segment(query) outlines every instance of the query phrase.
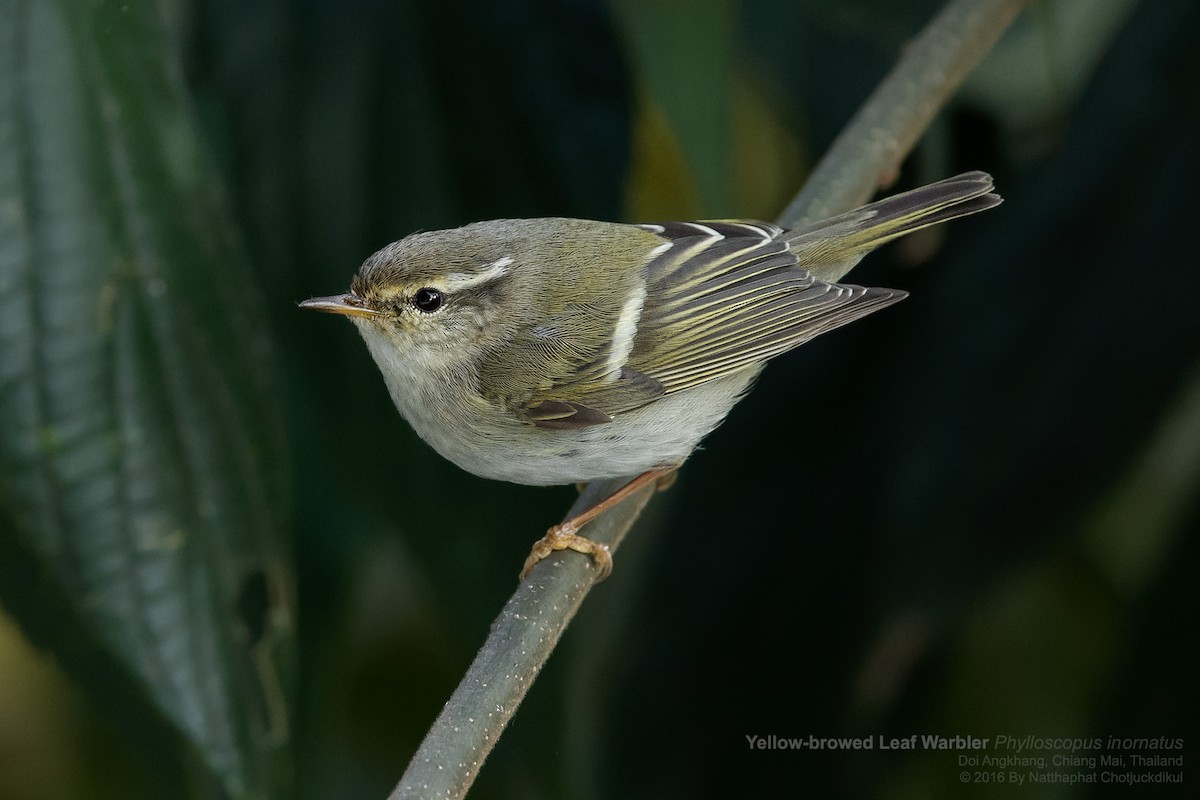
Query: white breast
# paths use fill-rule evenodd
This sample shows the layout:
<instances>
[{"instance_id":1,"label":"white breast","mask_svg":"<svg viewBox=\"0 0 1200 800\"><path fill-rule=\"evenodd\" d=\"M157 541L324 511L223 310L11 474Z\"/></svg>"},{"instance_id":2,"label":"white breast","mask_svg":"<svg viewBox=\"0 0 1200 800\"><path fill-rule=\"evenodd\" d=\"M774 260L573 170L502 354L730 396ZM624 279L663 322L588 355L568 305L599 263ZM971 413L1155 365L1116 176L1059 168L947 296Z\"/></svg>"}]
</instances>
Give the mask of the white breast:
<instances>
[{"instance_id":1,"label":"white breast","mask_svg":"<svg viewBox=\"0 0 1200 800\"><path fill-rule=\"evenodd\" d=\"M400 356L369 322L358 326L388 385L394 404L417 433L441 455L469 472L483 477L531 485L555 485L635 475L657 467L681 465L703 437L719 425L761 369L759 364L726 377L660 398L647 406L616 416L610 423L573 430L545 430L523 422L510 413L487 402L476 393L466 377L437 372L434 364L417 364Z\"/></svg>"}]
</instances>

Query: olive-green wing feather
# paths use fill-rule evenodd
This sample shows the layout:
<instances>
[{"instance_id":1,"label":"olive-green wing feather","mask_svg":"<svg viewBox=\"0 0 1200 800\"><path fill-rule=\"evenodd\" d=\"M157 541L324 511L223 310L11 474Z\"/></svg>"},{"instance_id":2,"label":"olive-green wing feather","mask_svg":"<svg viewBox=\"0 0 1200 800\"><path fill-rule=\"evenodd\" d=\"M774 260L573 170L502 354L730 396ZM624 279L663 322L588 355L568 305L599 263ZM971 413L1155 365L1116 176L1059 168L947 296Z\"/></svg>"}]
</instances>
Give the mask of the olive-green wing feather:
<instances>
[{"instance_id":1,"label":"olive-green wing feather","mask_svg":"<svg viewBox=\"0 0 1200 800\"><path fill-rule=\"evenodd\" d=\"M638 280L614 293L621 303L589 318L587 306L577 306L527 333L525 347L546 348L558 354L538 390L511 406L536 426L561 429L600 424L669 393L685 390L754 366L905 297L906 292L833 283L817 279L811 271L839 264L842 272L876 246L921 228L989 208L1000 202L986 173L969 173L898 195L792 232L767 223L723 221L636 226L655 237L645 249L649 259L642 270L644 293ZM584 338L596 344L564 358L560 354ZM588 324L608 326L605 334Z\"/></svg>"},{"instance_id":2,"label":"olive-green wing feather","mask_svg":"<svg viewBox=\"0 0 1200 800\"><path fill-rule=\"evenodd\" d=\"M613 415L642 406L663 395L663 385L621 364L625 360L614 334L633 305L604 309L597 304L580 304L571 306L523 332L511 346L521 351L520 361L537 367L538 376L523 383L538 388L508 406L537 427L559 430L583 427L610 422ZM628 292L617 292L618 298L627 297ZM637 287L643 285L638 274Z\"/></svg>"},{"instance_id":3,"label":"olive-green wing feather","mask_svg":"<svg viewBox=\"0 0 1200 800\"><path fill-rule=\"evenodd\" d=\"M659 382L667 393L686 389L757 364L796 347L819 334L848 323L903 298L905 293L888 289L868 288L822 282L798 266L797 256L779 228L763 223L700 222L656 226L656 231L672 245L649 264L647 271L647 299L628 367Z\"/></svg>"},{"instance_id":4,"label":"olive-green wing feather","mask_svg":"<svg viewBox=\"0 0 1200 800\"><path fill-rule=\"evenodd\" d=\"M526 332L517 343L527 363L534 357L558 374L521 402L509 405L532 424L549 429L569 429L607 423L613 416L645 405L663 395L687 389L753 366L904 297L905 292L827 283L798 268L796 255L776 227L761 223L705 222L644 226L666 241L659 254L644 267L645 291L633 297L636 314L612 313L597 316L613 322L603 338L585 324L574 308ZM599 344L592 352L567 353L571 342L593 341Z\"/></svg>"},{"instance_id":5,"label":"olive-green wing feather","mask_svg":"<svg viewBox=\"0 0 1200 800\"><path fill-rule=\"evenodd\" d=\"M896 238L928 226L990 208L1000 202L987 173L970 172L878 201L850 212L789 232L770 224L737 222L675 223L646 227L671 243L647 266L647 300L627 367L660 383L666 393L687 389L777 356L819 335L902 299L906 292L826 282L813 275L839 264L843 273L869 251Z\"/></svg>"}]
</instances>

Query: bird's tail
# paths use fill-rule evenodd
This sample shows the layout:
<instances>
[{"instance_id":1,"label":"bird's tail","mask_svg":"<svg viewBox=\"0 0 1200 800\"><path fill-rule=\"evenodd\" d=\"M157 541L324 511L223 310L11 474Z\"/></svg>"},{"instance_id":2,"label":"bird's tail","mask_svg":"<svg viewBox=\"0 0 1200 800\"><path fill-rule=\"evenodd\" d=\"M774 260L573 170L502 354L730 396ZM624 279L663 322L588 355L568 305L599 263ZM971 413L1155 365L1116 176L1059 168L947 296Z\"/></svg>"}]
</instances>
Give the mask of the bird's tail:
<instances>
[{"instance_id":1,"label":"bird's tail","mask_svg":"<svg viewBox=\"0 0 1200 800\"><path fill-rule=\"evenodd\" d=\"M991 176L981 171L971 171L880 200L845 213L788 232L785 237L800 259L800 266L840 264L853 265L867 253L885 243L923 228L988 209L1002 202L1001 196L993 192L993 182Z\"/></svg>"}]
</instances>

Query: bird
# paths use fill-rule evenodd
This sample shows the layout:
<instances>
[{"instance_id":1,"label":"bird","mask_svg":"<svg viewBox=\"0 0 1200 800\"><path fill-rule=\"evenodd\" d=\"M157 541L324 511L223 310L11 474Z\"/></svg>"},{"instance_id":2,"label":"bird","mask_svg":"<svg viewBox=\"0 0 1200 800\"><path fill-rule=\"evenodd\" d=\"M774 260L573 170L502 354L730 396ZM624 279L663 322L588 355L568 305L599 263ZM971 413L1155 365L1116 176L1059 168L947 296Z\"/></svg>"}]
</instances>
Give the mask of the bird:
<instances>
[{"instance_id":1,"label":"bird","mask_svg":"<svg viewBox=\"0 0 1200 800\"><path fill-rule=\"evenodd\" d=\"M610 497L551 529L534 547L521 576L552 551L570 549L593 556L601 580L611 569L611 554L577 531L602 512L649 482L665 482L748 391L768 360L905 298L906 291L825 281L817 274L844 273L874 248L917 230L994 207L1001 202L989 174L973 170L789 230L761 221L721 220L632 224L565 218L502 219L413 234L380 249L363 262L346 293L304 300L300 307L345 316L355 324L383 376L396 408L423 440L459 467L481 477L531 485L552 485L637 476Z\"/></svg>"}]
</instances>

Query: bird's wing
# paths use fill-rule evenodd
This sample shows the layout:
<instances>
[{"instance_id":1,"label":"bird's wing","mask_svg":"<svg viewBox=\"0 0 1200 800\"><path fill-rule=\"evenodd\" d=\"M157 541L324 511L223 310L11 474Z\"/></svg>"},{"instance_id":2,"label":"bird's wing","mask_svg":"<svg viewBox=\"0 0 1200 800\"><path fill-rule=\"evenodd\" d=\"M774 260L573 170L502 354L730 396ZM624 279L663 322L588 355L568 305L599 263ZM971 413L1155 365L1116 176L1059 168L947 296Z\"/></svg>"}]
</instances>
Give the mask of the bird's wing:
<instances>
[{"instance_id":1,"label":"bird's wing","mask_svg":"<svg viewBox=\"0 0 1200 800\"><path fill-rule=\"evenodd\" d=\"M598 350L576 359L575 367L556 370L542 390L523 404L521 413L544 427L571 427L604 423L615 415L646 404L663 395L681 391L756 365L905 297L906 292L826 282L810 272L842 274L867 252L888 241L924 227L991 208L1001 202L987 173L970 172L887 198L790 232L761 222L692 222L637 226L660 239L644 269L644 291L626 286L618 295L625 298L618 315L613 308L605 318L610 332L591 331L591 341L602 342ZM572 339L572 323L554 328L566 340Z\"/></svg>"},{"instance_id":2,"label":"bird's wing","mask_svg":"<svg viewBox=\"0 0 1200 800\"><path fill-rule=\"evenodd\" d=\"M743 370L800 345L819 334L848 323L904 297L904 292L827 283L797 267L797 258L777 227L765 223L705 222L640 226L662 240L644 270L645 281L620 294L624 301L602 314L585 306L573 306L524 333L516 346L522 351L521 363L538 365L538 389L508 403L521 416L540 427L561 429L603 424L616 415L645 405L663 395L679 391ZM601 343L591 351L576 350L576 342Z\"/></svg>"},{"instance_id":3,"label":"bird's wing","mask_svg":"<svg viewBox=\"0 0 1200 800\"><path fill-rule=\"evenodd\" d=\"M778 227L766 223L708 222L648 226L671 244L647 266L647 298L627 367L662 384L665 393L683 390L759 363L793 349L820 334L846 324L905 297L906 292L824 282L798 266L797 256Z\"/></svg>"},{"instance_id":4,"label":"bird's wing","mask_svg":"<svg viewBox=\"0 0 1200 800\"><path fill-rule=\"evenodd\" d=\"M539 427L550 429L568 429L608 423L613 415L642 406L663 395L664 389L660 384L623 367L622 344L614 339L614 326L631 313L622 306L604 308L594 304L569 304L560 311L521 331L508 345L504 366L494 360L483 367L484 382L491 387L510 387L498 398L514 413ZM613 294L620 297L619 287Z\"/></svg>"}]
</instances>

